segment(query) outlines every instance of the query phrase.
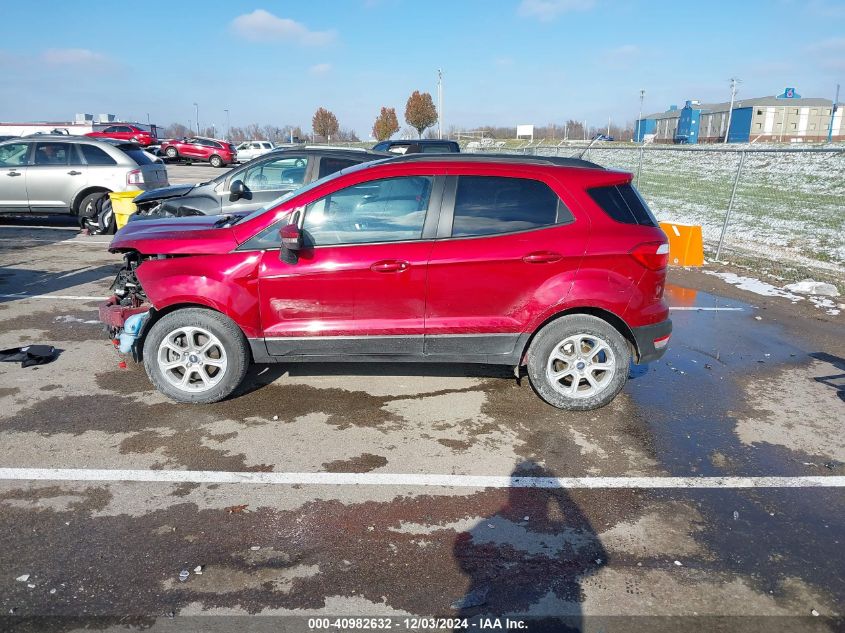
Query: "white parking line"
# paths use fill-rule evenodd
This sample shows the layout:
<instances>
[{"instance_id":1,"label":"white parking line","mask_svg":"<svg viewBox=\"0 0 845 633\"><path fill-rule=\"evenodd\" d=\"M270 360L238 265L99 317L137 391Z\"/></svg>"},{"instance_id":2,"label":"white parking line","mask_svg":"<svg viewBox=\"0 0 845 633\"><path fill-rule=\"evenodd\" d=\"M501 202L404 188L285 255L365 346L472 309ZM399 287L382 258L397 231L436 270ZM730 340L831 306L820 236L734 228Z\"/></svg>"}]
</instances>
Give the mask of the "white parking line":
<instances>
[{"instance_id":1,"label":"white parking line","mask_svg":"<svg viewBox=\"0 0 845 633\"><path fill-rule=\"evenodd\" d=\"M356 486L360 485L477 488L553 488L576 489L656 489L661 488L720 489L775 488L845 488L845 476L743 477L676 477L666 476L644 477L545 477L367 473L295 473L164 470L70 469L48 468L0 468L0 480L77 481L243 484Z\"/></svg>"},{"instance_id":2,"label":"white parking line","mask_svg":"<svg viewBox=\"0 0 845 633\"><path fill-rule=\"evenodd\" d=\"M49 300L53 299L60 300L100 301L108 300L108 297L104 296L86 296L64 295L53 295L49 294L37 295L19 293L17 294L0 294L0 298L11 299L34 299Z\"/></svg>"},{"instance_id":3,"label":"white parking line","mask_svg":"<svg viewBox=\"0 0 845 633\"><path fill-rule=\"evenodd\" d=\"M671 311L743 311L743 308L737 307L682 307L680 306L676 307L670 306L669 309Z\"/></svg>"}]
</instances>

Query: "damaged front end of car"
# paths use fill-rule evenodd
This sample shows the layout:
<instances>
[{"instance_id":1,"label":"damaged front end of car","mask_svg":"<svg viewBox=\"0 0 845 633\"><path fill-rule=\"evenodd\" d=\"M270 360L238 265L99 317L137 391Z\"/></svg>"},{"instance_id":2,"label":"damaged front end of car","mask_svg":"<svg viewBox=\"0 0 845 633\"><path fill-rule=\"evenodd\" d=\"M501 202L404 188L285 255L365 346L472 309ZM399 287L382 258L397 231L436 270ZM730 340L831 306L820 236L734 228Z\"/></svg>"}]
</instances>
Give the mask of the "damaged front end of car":
<instances>
[{"instance_id":1,"label":"damaged front end of car","mask_svg":"<svg viewBox=\"0 0 845 633\"><path fill-rule=\"evenodd\" d=\"M106 302L99 307L99 319L105 326L109 334L121 353L131 354L136 361L140 361L140 349L136 344L140 339L149 320L152 307L137 277L136 270L146 258L135 250L124 254L124 263L110 288L114 293Z\"/></svg>"}]
</instances>

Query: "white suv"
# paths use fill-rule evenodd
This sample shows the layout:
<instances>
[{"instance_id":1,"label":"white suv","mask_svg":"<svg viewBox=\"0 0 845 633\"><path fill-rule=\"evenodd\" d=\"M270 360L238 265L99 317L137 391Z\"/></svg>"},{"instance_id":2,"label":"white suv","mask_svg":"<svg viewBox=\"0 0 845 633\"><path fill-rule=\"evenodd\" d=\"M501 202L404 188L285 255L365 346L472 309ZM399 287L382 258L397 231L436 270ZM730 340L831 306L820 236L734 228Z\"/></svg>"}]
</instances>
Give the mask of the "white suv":
<instances>
[{"instance_id":1,"label":"white suv","mask_svg":"<svg viewBox=\"0 0 845 633\"><path fill-rule=\"evenodd\" d=\"M271 151L276 147L272 142L267 141L249 140L251 141L246 141L237 146L237 158L238 162L242 163L246 162Z\"/></svg>"}]
</instances>

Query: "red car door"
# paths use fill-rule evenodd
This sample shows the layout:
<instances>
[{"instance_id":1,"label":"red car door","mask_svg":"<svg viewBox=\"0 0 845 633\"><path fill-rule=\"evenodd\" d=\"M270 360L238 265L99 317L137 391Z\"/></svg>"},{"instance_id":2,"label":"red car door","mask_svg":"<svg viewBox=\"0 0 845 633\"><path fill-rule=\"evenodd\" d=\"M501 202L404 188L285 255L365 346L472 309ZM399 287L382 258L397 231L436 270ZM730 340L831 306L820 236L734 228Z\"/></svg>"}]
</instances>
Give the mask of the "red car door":
<instances>
[{"instance_id":1,"label":"red car door","mask_svg":"<svg viewBox=\"0 0 845 633\"><path fill-rule=\"evenodd\" d=\"M280 261L279 249L264 250L259 272L259 295L261 322L270 355L315 355L320 356L379 355L421 356L423 352L426 270L435 230L428 208L439 209L439 193L433 193L436 178L427 176L407 176L366 182L341 189L312 203L297 213L304 240L304 247L293 264ZM276 225L264 231L264 239L273 239L282 226Z\"/></svg>"},{"instance_id":2,"label":"red car door","mask_svg":"<svg viewBox=\"0 0 845 633\"><path fill-rule=\"evenodd\" d=\"M445 203L441 214L439 235L446 238L436 240L429 260L425 351L426 355L499 355L513 352L520 335L538 314L566 298L585 250L588 224L574 221L572 213L549 185L540 179L468 175L449 178L444 196Z\"/></svg>"}]
</instances>

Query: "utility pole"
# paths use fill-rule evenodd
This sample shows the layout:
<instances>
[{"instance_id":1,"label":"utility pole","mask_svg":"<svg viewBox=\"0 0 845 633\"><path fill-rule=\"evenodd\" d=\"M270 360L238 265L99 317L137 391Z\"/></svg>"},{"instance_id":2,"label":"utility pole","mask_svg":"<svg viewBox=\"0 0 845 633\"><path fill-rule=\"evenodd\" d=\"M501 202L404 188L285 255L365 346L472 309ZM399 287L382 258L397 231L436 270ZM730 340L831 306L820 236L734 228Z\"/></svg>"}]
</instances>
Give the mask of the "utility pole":
<instances>
[{"instance_id":1,"label":"utility pole","mask_svg":"<svg viewBox=\"0 0 845 633\"><path fill-rule=\"evenodd\" d=\"M226 114L226 139L229 140L230 138L230 116L229 109L223 109Z\"/></svg>"},{"instance_id":2,"label":"utility pole","mask_svg":"<svg viewBox=\"0 0 845 633\"><path fill-rule=\"evenodd\" d=\"M438 138L442 140L442 136L443 108L443 92L442 69L438 69L438 82L437 86L438 100Z\"/></svg>"},{"instance_id":3,"label":"utility pole","mask_svg":"<svg viewBox=\"0 0 845 633\"><path fill-rule=\"evenodd\" d=\"M643 139L641 133L642 113L645 93L645 89L641 89L639 94L640 98L639 114L637 122L636 138L639 142L643 142Z\"/></svg>"},{"instance_id":4,"label":"utility pole","mask_svg":"<svg viewBox=\"0 0 845 633\"><path fill-rule=\"evenodd\" d=\"M727 143L729 138L729 134L732 116L732 111L734 106L735 98L737 90L737 84L740 80L736 78L731 78L731 98L726 129L724 138L723 142Z\"/></svg>"},{"instance_id":5,"label":"utility pole","mask_svg":"<svg viewBox=\"0 0 845 633\"><path fill-rule=\"evenodd\" d=\"M583 125L583 130L584 140L587 140L588 136L587 125L587 120L584 120Z\"/></svg>"},{"instance_id":6,"label":"utility pole","mask_svg":"<svg viewBox=\"0 0 845 633\"><path fill-rule=\"evenodd\" d=\"M611 122L611 118L609 115L608 122L607 131L607 135L609 138L610 134Z\"/></svg>"},{"instance_id":7,"label":"utility pole","mask_svg":"<svg viewBox=\"0 0 845 633\"><path fill-rule=\"evenodd\" d=\"M195 119L197 130L197 135L201 134L200 133L200 127L198 117L198 103L194 102L193 104L195 108Z\"/></svg>"},{"instance_id":8,"label":"utility pole","mask_svg":"<svg viewBox=\"0 0 845 633\"><path fill-rule=\"evenodd\" d=\"M150 124L150 117L149 113L146 113L147 121L149 127Z\"/></svg>"},{"instance_id":9,"label":"utility pole","mask_svg":"<svg viewBox=\"0 0 845 633\"><path fill-rule=\"evenodd\" d=\"M828 136L828 143L832 142L834 118L838 108L839 95L840 91L840 86L841 85L837 84L836 89L836 95L833 102L831 112L831 116L829 125ZM840 128L842 127L840 123Z\"/></svg>"}]
</instances>

